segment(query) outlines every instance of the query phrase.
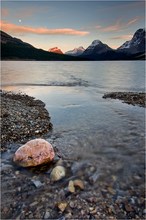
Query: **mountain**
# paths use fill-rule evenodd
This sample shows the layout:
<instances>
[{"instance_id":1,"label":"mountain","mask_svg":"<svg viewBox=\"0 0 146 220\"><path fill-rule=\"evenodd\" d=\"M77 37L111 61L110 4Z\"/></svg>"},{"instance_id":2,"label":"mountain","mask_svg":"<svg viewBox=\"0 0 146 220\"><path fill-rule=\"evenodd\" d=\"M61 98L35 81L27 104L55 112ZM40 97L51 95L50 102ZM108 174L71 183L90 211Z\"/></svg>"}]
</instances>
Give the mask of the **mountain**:
<instances>
[{"instance_id":1,"label":"mountain","mask_svg":"<svg viewBox=\"0 0 146 220\"><path fill-rule=\"evenodd\" d=\"M73 50L69 51L64 54L61 54L62 51L58 48L57 47L53 48L50 48L51 52L46 51L41 49L38 49L27 43L22 41L22 40L15 38L2 31L0 31L1 37L1 59L10 60L10 59L15 60L38 60L67 61L74 60L72 61L93 60L144 60L145 58L145 29L140 28L136 31L130 41L127 41L116 50L112 49L108 45L103 43L99 40L95 40L85 50L83 47L76 48Z\"/></svg>"},{"instance_id":2,"label":"mountain","mask_svg":"<svg viewBox=\"0 0 146 220\"><path fill-rule=\"evenodd\" d=\"M33 46L27 43L22 41L22 40L15 38L12 37L6 33L2 31L1 32L1 43L7 45L5 44L9 44L22 47L31 48L35 48Z\"/></svg>"},{"instance_id":3,"label":"mountain","mask_svg":"<svg viewBox=\"0 0 146 220\"><path fill-rule=\"evenodd\" d=\"M145 53L145 40L146 36L145 29L138 29L135 33L130 41L127 41L117 49L117 51L122 52L128 53L129 54L144 53Z\"/></svg>"},{"instance_id":4,"label":"mountain","mask_svg":"<svg viewBox=\"0 0 146 220\"><path fill-rule=\"evenodd\" d=\"M59 54L63 54L63 52L61 51L62 50L57 47L52 47L54 48L51 48L47 51Z\"/></svg>"},{"instance_id":5,"label":"mountain","mask_svg":"<svg viewBox=\"0 0 146 220\"><path fill-rule=\"evenodd\" d=\"M92 60L104 60L111 59L115 54L115 50L114 50L107 45L108 44L104 44L99 40L94 40L88 48L87 46L87 49L83 52L81 56L84 57L88 58Z\"/></svg>"},{"instance_id":6,"label":"mountain","mask_svg":"<svg viewBox=\"0 0 146 220\"><path fill-rule=\"evenodd\" d=\"M66 55L77 56L79 56L86 50L81 46L77 48L75 48L72 50L65 52Z\"/></svg>"},{"instance_id":7,"label":"mountain","mask_svg":"<svg viewBox=\"0 0 146 220\"><path fill-rule=\"evenodd\" d=\"M141 28L142 29L138 29L134 34L131 40L126 42L116 50L113 49L108 46L109 45L104 44L99 40L94 40L90 46L81 54L81 57L87 58L91 60L140 60L138 59L142 60L145 59L145 39L146 37L145 30Z\"/></svg>"},{"instance_id":8,"label":"mountain","mask_svg":"<svg viewBox=\"0 0 146 220\"><path fill-rule=\"evenodd\" d=\"M99 40L94 40L89 47L85 50L83 54L84 56L87 55L91 55L95 54L93 55L105 53L108 51L112 51L112 50L108 45L104 44Z\"/></svg>"},{"instance_id":9,"label":"mountain","mask_svg":"<svg viewBox=\"0 0 146 220\"><path fill-rule=\"evenodd\" d=\"M40 49L38 49L27 43L22 41L22 40L15 38L2 31L0 31L1 37L0 39L1 43L1 59L4 60L43 60L50 61L48 60L57 61L69 61L71 60L76 61L81 60L85 60L85 58L81 58L60 54L50 52Z\"/></svg>"}]
</instances>

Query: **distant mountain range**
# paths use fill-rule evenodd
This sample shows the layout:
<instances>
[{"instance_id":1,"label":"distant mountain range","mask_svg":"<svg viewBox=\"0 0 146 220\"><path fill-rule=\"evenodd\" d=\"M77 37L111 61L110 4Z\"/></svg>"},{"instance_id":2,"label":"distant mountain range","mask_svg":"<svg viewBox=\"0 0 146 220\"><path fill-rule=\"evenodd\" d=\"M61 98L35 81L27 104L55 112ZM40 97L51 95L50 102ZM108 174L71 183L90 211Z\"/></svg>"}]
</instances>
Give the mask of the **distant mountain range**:
<instances>
[{"instance_id":1,"label":"distant mountain range","mask_svg":"<svg viewBox=\"0 0 146 220\"><path fill-rule=\"evenodd\" d=\"M106 44L103 43L99 40L95 40L85 49L81 46L72 50L68 51L64 54L63 53L58 47L56 47L49 49L49 52L41 49L38 49L29 44L22 41L20 39L14 38L6 33L2 31L1 32L1 59L4 60L40 60L61 60L59 61L68 60L138 60L145 59L145 29L138 29L134 34L131 40L130 41L126 41L125 43L115 50L111 48Z\"/></svg>"},{"instance_id":2,"label":"distant mountain range","mask_svg":"<svg viewBox=\"0 0 146 220\"><path fill-rule=\"evenodd\" d=\"M82 53L80 57L89 58L89 59L98 60L112 60L139 59L140 56L142 60L143 59L145 58L145 38L146 34L144 29L140 29L136 31L133 37L130 41L127 41L121 46L117 49L115 50L109 47L108 45L104 44L99 40L94 40L90 46Z\"/></svg>"},{"instance_id":3,"label":"distant mountain range","mask_svg":"<svg viewBox=\"0 0 146 220\"><path fill-rule=\"evenodd\" d=\"M62 54L59 54L42 50L43 49L38 49L29 44L22 41L20 39L14 38L6 33L2 31L0 31L1 37L1 59L4 60L38 60L54 61L72 61L70 60L76 61L81 60L85 60L85 58L74 57Z\"/></svg>"}]
</instances>

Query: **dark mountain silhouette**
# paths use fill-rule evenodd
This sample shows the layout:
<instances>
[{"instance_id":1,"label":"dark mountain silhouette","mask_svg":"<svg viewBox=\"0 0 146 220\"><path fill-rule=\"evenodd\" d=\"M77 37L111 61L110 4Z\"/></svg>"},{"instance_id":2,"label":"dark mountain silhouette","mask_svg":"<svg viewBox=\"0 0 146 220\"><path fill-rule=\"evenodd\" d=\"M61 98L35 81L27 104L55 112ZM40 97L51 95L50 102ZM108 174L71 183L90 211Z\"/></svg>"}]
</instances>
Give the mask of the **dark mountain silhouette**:
<instances>
[{"instance_id":1,"label":"dark mountain silhouette","mask_svg":"<svg viewBox=\"0 0 146 220\"><path fill-rule=\"evenodd\" d=\"M63 54L59 54L46 51L42 50L43 49L38 49L29 44L22 41L20 39L14 38L6 33L2 31L0 31L1 35L1 59L4 60L43 60L62 61L67 61L74 60L72 61L84 60L84 58L75 57L69 56Z\"/></svg>"},{"instance_id":2,"label":"dark mountain silhouette","mask_svg":"<svg viewBox=\"0 0 146 220\"><path fill-rule=\"evenodd\" d=\"M133 37L130 41L127 41L121 46L116 50L113 49L108 46L109 45L104 44L99 40L94 40L90 46L83 52L81 56L92 60L128 60L145 59L145 31L144 29L140 29L136 31Z\"/></svg>"},{"instance_id":3,"label":"dark mountain silhouette","mask_svg":"<svg viewBox=\"0 0 146 220\"><path fill-rule=\"evenodd\" d=\"M143 29L138 29L135 33L130 41L127 41L121 46L116 50L121 51L123 51L130 54L140 53L144 53L145 51L145 39L146 35L145 34L145 30Z\"/></svg>"},{"instance_id":4,"label":"dark mountain silhouette","mask_svg":"<svg viewBox=\"0 0 146 220\"><path fill-rule=\"evenodd\" d=\"M85 51L83 47L77 48L74 50L70 51L65 54L60 54L56 52L51 52L45 51L41 49L38 49L27 43L20 40L21 39L14 38L2 31L1 32L1 59L25 60L51 60L66 61L73 60L77 61L86 60L144 60L145 58L145 29L141 29L143 28L137 30L130 41L127 41L116 50L112 49L108 45L103 43L99 40L94 40L91 44Z\"/></svg>"}]
</instances>

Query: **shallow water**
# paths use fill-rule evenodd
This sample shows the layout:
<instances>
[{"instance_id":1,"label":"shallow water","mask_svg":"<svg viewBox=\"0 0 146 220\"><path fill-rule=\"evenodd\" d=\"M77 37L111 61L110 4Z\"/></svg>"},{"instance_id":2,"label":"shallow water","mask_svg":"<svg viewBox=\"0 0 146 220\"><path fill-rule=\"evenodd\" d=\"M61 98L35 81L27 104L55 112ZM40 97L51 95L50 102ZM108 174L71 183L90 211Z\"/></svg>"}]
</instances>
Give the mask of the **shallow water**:
<instances>
[{"instance_id":1,"label":"shallow water","mask_svg":"<svg viewBox=\"0 0 146 220\"><path fill-rule=\"evenodd\" d=\"M131 61L101 62L54 62L20 61L2 61L2 89L14 91L20 91L44 101L51 117L51 121L54 127L51 139L56 147L68 158L76 158L91 161L97 161L100 168L109 166L112 172L118 172L123 178L133 174L133 172L138 173L142 175L144 168L144 138L145 132L144 119L144 108L125 104L118 100L102 99L103 93L117 91L130 91L143 92L145 87L145 66L143 61Z\"/></svg>"}]
</instances>

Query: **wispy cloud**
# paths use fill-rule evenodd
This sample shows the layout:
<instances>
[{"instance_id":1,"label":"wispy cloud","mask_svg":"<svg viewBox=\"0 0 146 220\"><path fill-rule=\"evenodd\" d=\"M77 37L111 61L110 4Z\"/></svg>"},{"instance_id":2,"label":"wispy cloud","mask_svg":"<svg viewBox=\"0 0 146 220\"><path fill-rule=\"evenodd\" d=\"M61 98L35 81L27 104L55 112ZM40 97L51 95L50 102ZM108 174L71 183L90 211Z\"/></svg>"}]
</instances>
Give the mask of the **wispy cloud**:
<instances>
[{"instance_id":1,"label":"wispy cloud","mask_svg":"<svg viewBox=\"0 0 146 220\"><path fill-rule=\"evenodd\" d=\"M88 34L90 33L86 31L82 31L69 28L52 29L42 27L36 28L28 26L23 26L14 24L1 21L1 29L6 32L13 34L23 34L28 33L32 34L47 35L74 35L83 36Z\"/></svg>"},{"instance_id":2,"label":"wispy cloud","mask_svg":"<svg viewBox=\"0 0 146 220\"><path fill-rule=\"evenodd\" d=\"M99 29L104 32L111 32L121 30L121 29L123 26L121 22L119 21L118 20L115 24L108 26L104 28Z\"/></svg>"},{"instance_id":3,"label":"wispy cloud","mask_svg":"<svg viewBox=\"0 0 146 220\"><path fill-rule=\"evenodd\" d=\"M137 22L137 21L141 18L137 17L133 19L128 22L127 25L128 26Z\"/></svg>"},{"instance_id":4,"label":"wispy cloud","mask_svg":"<svg viewBox=\"0 0 146 220\"><path fill-rule=\"evenodd\" d=\"M104 27L100 26L101 25L96 26L96 29L98 29L103 32L114 32L123 30L128 27L132 25L140 20L140 17L136 17L126 22L122 22L121 19L117 20L114 24Z\"/></svg>"},{"instance_id":5,"label":"wispy cloud","mask_svg":"<svg viewBox=\"0 0 146 220\"><path fill-rule=\"evenodd\" d=\"M126 40L130 40L131 39L133 35L123 35L119 36L116 36L109 39L116 40L122 40L120 39Z\"/></svg>"}]
</instances>

